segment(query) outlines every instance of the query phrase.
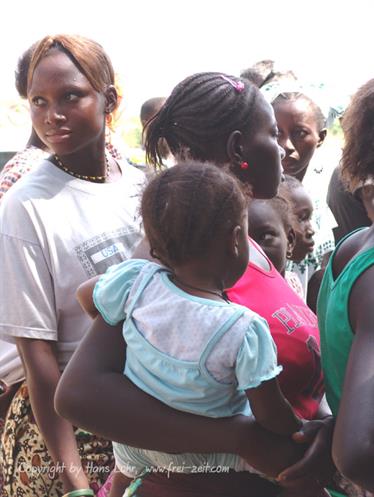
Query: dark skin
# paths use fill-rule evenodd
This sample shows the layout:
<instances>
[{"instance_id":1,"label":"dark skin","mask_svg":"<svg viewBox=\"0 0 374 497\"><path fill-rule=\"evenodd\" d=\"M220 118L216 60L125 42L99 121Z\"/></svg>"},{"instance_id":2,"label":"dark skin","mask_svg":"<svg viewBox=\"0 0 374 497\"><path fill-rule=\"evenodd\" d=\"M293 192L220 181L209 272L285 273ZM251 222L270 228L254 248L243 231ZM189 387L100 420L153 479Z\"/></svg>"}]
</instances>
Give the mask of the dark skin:
<instances>
[{"instance_id":1,"label":"dark skin","mask_svg":"<svg viewBox=\"0 0 374 497\"><path fill-rule=\"evenodd\" d=\"M237 417L229 419L210 419L175 411L134 387L122 374L123 370L125 345L122 337L121 326L108 327L99 316L95 321L91 331L87 334L75 356L66 369L56 394L56 409L73 423L113 440L135 446L167 452L233 452L239 454L270 475L274 475L299 460L305 449L301 444L294 443L287 437L271 434L262 428L250 418ZM271 198L277 190L281 175L280 152L277 142L277 127L271 107L262 99L261 104L262 117L256 127L256 132L248 137L238 130L233 131L228 137L220 165L229 165L242 180L253 185L254 195ZM324 427L330 426L328 421L318 421L312 426L304 436L299 435L299 442L312 442L307 460L290 469L284 476L283 484L288 487L288 497L292 495L290 487L300 488L301 481L307 477L307 488L311 491L310 495L316 497L311 479L315 483L314 474L322 479L320 468L326 466L324 456L326 457ZM137 258L150 258L148 242L143 242L133 256ZM245 161L257 168L241 171L240 164ZM261 175L262 166L268 174ZM264 256L263 261L268 270L268 264ZM106 421L110 411L110 424ZM274 181L267 181L270 174ZM100 403L96 400L100 391Z\"/></svg>"},{"instance_id":2,"label":"dark skin","mask_svg":"<svg viewBox=\"0 0 374 497\"><path fill-rule=\"evenodd\" d=\"M328 481L333 471L329 457L331 418L308 423L303 432L295 435L296 444L287 437L278 436L265 430L251 418L238 417L214 420L175 411L137 389L123 374L125 342L122 337L122 324L115 327L108 326L98 314L93 304L86 309L95 320L94 325L65 371L56 394L56 407L60 414L79 426L113 440L144 448L169 452L234 452L247 459L251 464L267 474L276 476L284 469L288 468L282 475L282 484L287 490L286 496L298 495L301 486L307 486L311 496L318 496L314 476L318 474L319 481ZM89 301L97 276L81 286L78 296L80 301ZM148 255L147 244L143 240L133 257ZM310 444L305 461L300 458L305 449L305 443ZM96 395L98 391L105 393L98 407ZM108 412L112 412L110 425L105 422ZM148 422L148 412L152 412L152 423ZM327 415L322 409L319 417L323 418ZM133 407L130 411L126 408L130 402ZM88 407L83 412L81 405ZM198 437L190 437L195 432ZM246 440L251 442L247 448Z\"/></svg>"},{"instance_id":3,"label":"dark skin","mask_svg":"<svg viewBox=\"0 0 374 497\"><path fill-rule=\"evenodd\" d=\"M175 411L136 388L122 373L126 347L122 335L122 324L112 327L107 325L99 315L89 332L82 341L74 357L65 370L56 392L55 407L60 414L69 419L71 423L115 441L147 449L171 452L226 452L237 453L266 474L276 477L282 470L299 460L304 450L304 446L293 443L289 437L278 436L265 430L252 419L242 416L212 419ZM292 487L299 488L300 479L282 483L288 487L288 495L293 496ZM320 479L321 474L318 468L321 461L318 456L308 468L309 476L315 468ZM307 482L311 489L310 497L317 495L314 478ZM305 474L301 468L297 468L299 477L304 481ZM149 412L152 412L152 423L149 423ZM110 411L110 423L105 422ZM324 427L323 422L315 422L320 424L318 428ZM96 400L100 392L100 403Z\"/></svg>"},{"instance_id":4,"label":"dark skin","mask_svg":"<svg viewBox=\"0 0 374 497\"><path fill-rule=\"evenodd\" d=\"M12 400L20 385L20 383L17 383L13 385L9 386L4 383L5 382L0 381L0 419L5 417L8 409Z\"/></svg>"},{"instance_id":5,"label":"dark skin","mask_svg":"<svg viewBox=\"0 0 374 497\"><path fill-rule=\"evenodd\" d=\"M290 227L285 226L281 215L275 209L272 205L265 201L257 200L253 200L249 207L249 225L248 233L250 237L258 243L272 262L280 274L284 277L286 265L287 256L292 254L295 244L295 231Z\"/></svg>"},{"instance_id":6,"label":"dark skin","mask_svg":"<svg viewBox=\"0 0 374 497\"><path fill-rule=\"evenodd\" d=\"M315 233L312 224L313 205L310 197L305 190L303 186L299 188L291 189L289 192L289 197L293 205L293 209L295 217L295 222L294 224L296 236L296 241L291 258L292 261L298 262L302 261L307 255L313 251L314 244L314 240L313 238Z\"/></svg>"},{"instance_id":7,"label":"dark skin","mask_svg":"<svg viewBox=\"0 0 374 497\"><path fill-rule=\"evenodd\" d=\"M372 464L374 453L373 394L374 385L372 372L374 368L374 335L372 330L374 319L374 308L372 298L372 284L374 276L374 267L370 266L358 279L354 285L349 298L349 313L352 330L355 336L349 356L342 395L333 438L333 457L337 467L343 475L364 489L374 492L374 477L372 469ZM333 266L334 278L338 277L344 269L348 262L358 254L374 247L374 231L372 226L369 230L362 231L352 236L342 244L334 257Z\"/></svg>"},{"instance_id":8,"label":"dark skin","mask_svg":"<svg viewBox=\"0 0 374 497\"><path fill-rule=\"evenodd\" d=\"M315 111L308 100L301 97L296 100L287 100L278 102L274 105L274 109L279 131L278 141L280 145L284 150L286 154L282 161L282 165L286 174L293 176L302 181L304 177L311 159L316 149L321 146L326 136L326 129L320 129L316 118Z\"/></svg>"},{"instance_id":9,"label":"dark skin","mask_svg":"<svg viewBox=\"0 0 374 497\"><path fill-rule=\"evenodd\" d=\"M106 170L105 149L105 115L115 109L117 98L116 90L110 85L102 92L96 91L87 79L73 63L67 55L57 49L53 49L37 64L28 88L28 96L33 127L39 138L53 153L58 154L65 166L77 173L90 176L105 175ZM88 481L82 469L72 425L57 414L54 408L54 394L61 375L58 364L54 341L17 338L16 343L24 365L32 409L49 452L54 461L68 468L74 466L78 471L65 471L61 473L65 492L88 487ZM110 174L105 181L116 181L122 175L114 159L110 159Z\"/></svg>"}]
</instances>

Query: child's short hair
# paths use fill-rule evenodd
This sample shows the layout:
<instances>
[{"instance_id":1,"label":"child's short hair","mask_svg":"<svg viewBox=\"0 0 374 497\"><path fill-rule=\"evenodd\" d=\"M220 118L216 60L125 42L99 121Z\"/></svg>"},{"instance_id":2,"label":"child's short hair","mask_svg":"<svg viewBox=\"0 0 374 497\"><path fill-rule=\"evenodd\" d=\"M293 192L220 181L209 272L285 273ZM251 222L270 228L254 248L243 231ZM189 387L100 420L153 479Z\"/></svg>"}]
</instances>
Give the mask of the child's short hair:
<instances>
[{"instance_id":1,"label":"child's short hair","mask_svg":"<svg viewBox=\"0 0 374 497\"><path fill-rule=\"evenodd\" d=\"M294 215L292 205L287 195L287 192L281 188L280 188L277 195L270 199L263 201L270 205L279 215L284 227L287 233L294 226Z\"/></svg>"},{"instance_id":2,"label":"child's short hair","mask_svg":"<svg viewBox=\"0 0 374 497\"><path fill-rule=\"evenodd\" d=\"M156 175L147 186L142 196L141 211L145 232L151 246L151 254L169 267L206 255L209 249L216 241L218 236L223 235L240 222L248 202L248 198L241 189L237 180L217 167L207 163L190 162L177 165Z\"/></svg>"}]
</instances>

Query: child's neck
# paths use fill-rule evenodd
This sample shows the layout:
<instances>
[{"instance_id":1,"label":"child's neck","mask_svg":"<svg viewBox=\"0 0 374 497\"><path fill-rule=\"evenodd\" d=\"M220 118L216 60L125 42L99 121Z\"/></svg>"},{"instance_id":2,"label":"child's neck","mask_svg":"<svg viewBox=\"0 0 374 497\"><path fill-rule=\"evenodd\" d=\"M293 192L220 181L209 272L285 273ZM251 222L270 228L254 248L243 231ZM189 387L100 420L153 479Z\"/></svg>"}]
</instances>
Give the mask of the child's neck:
<instances>
[{"instance_id":1,"label":"child's neck","mask_svg":"<svg viewBox=\"0 0 374 497\"><path fill-rule=\"evenodd\" d=\"M223 292L224 288L224 282L222 276L210 270L206 264L187 263L173 268L173 282L181 289L192 295L219 301L226 300L226 298Z\"/></svg>"}]
</instances>

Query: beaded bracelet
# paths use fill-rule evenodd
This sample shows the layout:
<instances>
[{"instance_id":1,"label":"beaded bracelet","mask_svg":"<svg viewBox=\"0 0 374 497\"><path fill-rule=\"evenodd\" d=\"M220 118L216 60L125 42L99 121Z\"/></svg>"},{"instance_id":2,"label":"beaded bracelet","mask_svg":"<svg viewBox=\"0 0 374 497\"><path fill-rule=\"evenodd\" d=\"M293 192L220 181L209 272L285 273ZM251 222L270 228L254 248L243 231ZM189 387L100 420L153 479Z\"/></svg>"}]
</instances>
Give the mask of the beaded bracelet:
<instances>
[{"instance_id":1,"label":"beaded bracelet","mask_svg":"<svg viewBox=\"0 0 374 497\"><path fill-rule=\"evenodd\" d=\"M74 490L67 493L62 496L64 497L94 497L94 491L91 489L81 489L77 490Z\"/></svg>"}]
</instances>

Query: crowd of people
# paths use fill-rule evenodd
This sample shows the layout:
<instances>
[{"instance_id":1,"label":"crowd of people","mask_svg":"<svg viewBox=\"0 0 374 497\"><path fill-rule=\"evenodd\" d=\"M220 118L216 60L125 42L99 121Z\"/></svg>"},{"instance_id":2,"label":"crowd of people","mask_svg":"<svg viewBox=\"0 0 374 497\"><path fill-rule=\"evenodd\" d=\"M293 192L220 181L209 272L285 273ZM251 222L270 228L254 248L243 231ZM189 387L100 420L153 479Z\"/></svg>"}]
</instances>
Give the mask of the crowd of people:
<instances>
[{"instance_id":1,"label":"crowd of people","mask_svg":"<svg viewBox=\"0 0 374 497\"><path fill-rule=\"evenodd\" d=\"M374 79L359 89L340 118L344 134L343 150L331 165L322 153L331 115L298 80L293 71L277 72L272 61L260 62L238 76L215 72L198 72L181 81L167 97L149 99L140 110L143 131L142 150L134 157L114 136L110 126L120 98L111 61L99 43L80 36L53 35L36 42L20 57L16 73L16 89L30 105L31 131L27 145L5 165L0 175L0 497L316 497L369 497L374 495L372 464L374 458L373 381L372 358L374 310L370 288L374 262L374 158L373 153Z\"/></svg>"}]
</instances>

